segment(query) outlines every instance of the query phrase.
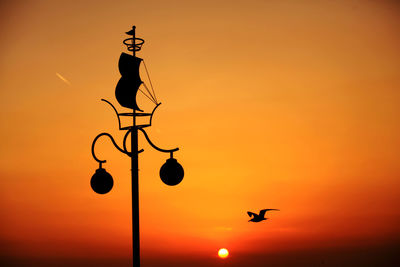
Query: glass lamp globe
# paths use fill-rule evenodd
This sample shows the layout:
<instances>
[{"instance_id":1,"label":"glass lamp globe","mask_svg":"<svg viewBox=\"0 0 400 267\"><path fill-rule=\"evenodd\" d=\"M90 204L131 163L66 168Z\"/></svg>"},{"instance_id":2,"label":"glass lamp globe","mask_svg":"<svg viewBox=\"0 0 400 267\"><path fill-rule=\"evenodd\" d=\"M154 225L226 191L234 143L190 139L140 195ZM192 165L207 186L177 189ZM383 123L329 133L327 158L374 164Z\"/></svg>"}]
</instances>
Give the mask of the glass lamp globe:
<instances>
[{"instance_id":1,"label":"glass lamp globe","mask_svg":"<svg viewBox=\"0 0 400 267\"><path fill-rule=\"evenodd\" d=\"M99 194L105 194L109 192L112 189L113 185L113 179L111 175L104 169L103 168L99 168L92 177L90 182L92 190Z\"/></svg>"},{"instance_id":2,"label":"glass lamp globe","mask_svg":"<svg viewBox=\"0 0 400 267\"><path fill-rule=\"evenodd\" d=\"M172 186L179 184L182 180L184 176L184 171L182 166L178 163L176 159L172 158L169 158L162 166L160 170L160 177L163 182L167 185Z\"/></svg>"}]
</instances>

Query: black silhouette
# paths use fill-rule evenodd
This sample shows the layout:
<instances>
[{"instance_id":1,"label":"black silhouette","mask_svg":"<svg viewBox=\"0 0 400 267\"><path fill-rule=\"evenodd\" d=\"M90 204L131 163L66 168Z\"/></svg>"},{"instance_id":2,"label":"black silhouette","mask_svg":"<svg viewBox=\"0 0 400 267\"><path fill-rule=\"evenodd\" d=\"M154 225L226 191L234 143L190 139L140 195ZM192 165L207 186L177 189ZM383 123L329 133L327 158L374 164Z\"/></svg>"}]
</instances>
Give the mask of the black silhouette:
<instances>
[{"instance_id":1,"label":"black silhouette","mask_svg":"<svg viewBox=\"0 0 400 267\"><path fill-rule=\"evenodd\" d=\"M248 211L247 213L251 218L253 215L253 218L248 221L251 222L260 222L264 220L266 220L269 218L265 218L265 213L268 211L279 211L279 209L262 209L264 210L260 210L259 214L256 214L252 212Z\"/></svg>"},{"instance_id":2,"label":"black silhouette","mask_svg":"<svg viewBox=\"0 0 400 267\"><path fill-rule=\"evenodd\" d=\"M115 93L116 98L120 105L124 107L129 108L140 111L142 111L138 106L136 102L136 96L140 86L143 83L139 75L139 67L142 59L125 53L122 53L119 60L119 70L122 76L117 84L116 88Z\"/></svg>"},{"instance_id":3,"label":"black silhouette","mask_svg":"<svg viewBox=\"0 0 400 267\"><path fill-rule=\"evenodd\" d=\"M119 113L112 103L104 99L101 100L110 105L116 113L120 130L126 131L123 139L122 148L117 144L112 136L108 133L102 133L96 136L92 144L92 157L99 163L99 167L96 171L91 180L91 186L94 191L99 194L106 194L112 189L114 182L112 177L101 165L107 162L98 158L95 154L95 146L96 142L100 137L104 136L108 137L116 148L121 152L131 158L132 182L132 213L133 267L140 267L139 217L138 158L139 153L144 151L138 147L138 135L140 131L152 147L160 152L169 153L170 157L160 169L160 175L161 179L166 185L173 186L179 184L182 180L184 175L184 171L182 167L173 156L173 153L179 150L178 148L170 149L162 149L153 144L149 138L144 128L151 126L154 113L157 108L161 103L156 98L149 74L143 59L136 57L136 52L141 50L144 40L135 36L135 25L127 34L131 36L123 41L132 55L122 53L118 64L121 77L115 89L115 95L118 102L121 106L131 109L131 112ZM136 98L138 91L144 94L155 106L151 113L146 113L137 106ZM148 87L141 79L139 73L139 69L142 62L146 71L150 85L151 91ZM122 127L120 117L132 117L132 125ZM149 118L149 123L143 124L138 124L136 117ZM131 140L131 148L128 152L127 143L127 139L130 134Z\"/></svg>"},{"instance_id":4,"label":"black silhouette","mask_svg":"<svg viewBox=\"0 0 400 267\"><path fill-rule=\"evenodd\" d=\"M168 185L173 186L179 184L182 180L184 175L184 171L182 167L177 161L177 160L173 158L169 158L163 165L160 170L160 176L163 182Z\"/></svg>"},{"instance_id":5,"label":"black silhouette","mask_svg":"<svg viewBox=\"0 0 400 267\"><path fill-rule=\"evenodd\" d=\"M105 194L109 192L112 188L114 183L113 184L113 179L111 175L104 169L100 167L100 168L96 170L95 174L92 177L90 183L93 190L94 191L99 194Z\"/></svg>"}]
</instances>

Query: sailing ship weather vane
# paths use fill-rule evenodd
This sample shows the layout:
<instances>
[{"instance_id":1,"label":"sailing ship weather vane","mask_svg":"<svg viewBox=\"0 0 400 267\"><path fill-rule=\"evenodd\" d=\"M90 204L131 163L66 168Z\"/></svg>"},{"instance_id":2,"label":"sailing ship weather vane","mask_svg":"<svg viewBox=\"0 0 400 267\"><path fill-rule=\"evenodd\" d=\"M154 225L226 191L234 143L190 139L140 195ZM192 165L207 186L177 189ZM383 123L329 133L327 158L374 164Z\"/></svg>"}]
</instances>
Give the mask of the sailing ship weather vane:
<instances>
[{"instance_id":1,"label":"sailing ship weather vane","mask_svg":"<svg viewBox=\"0 0 400 267\"><path fill-rule=\"evenodd\" d=\"M136 57L136 52L141 50L144 40L135 36L135 26L127 33L130 37L123 41L129 51L133 54L121 53L118 65L121 77L117 84L115 91L115 95L118 102L122 107L132 109L132 112L124 113L119 113L112 103L104 99L101 100L110 105L117 115L119 130L126 131L122 143L122 147L118 146L113 137L108 133L102 133L96 136L93 141L91 150L93 158L99 163L99 167L91 179L90 183L92 188L96 193L103 194L108 193L112 188L114 183L112 176L103 168L103 164L107 161L98 158L95 153L95 145L99 138L103 136L108 137L116 148L121 152L131 158L132 169L132 224L133 246L133 267L140 267L140 250L139 227L139 198L138 175L138 156L144 149L138 150L138 132L142 133L149 144L155 149L161 152L169 153L169 157L160 169L160 176L162 181L166 184L172 186L179 184L182 180L184 176L184 170L174 157L173 153L179 150L178 148L170 149L162 149L155 145L150 139L144 128L151 126L154 113L161 103L157 101L150 79L151 91L141 79L138 71L142 62L148 75L147 67L141 58ZM154 102L155 106L151 112L147 113L140 109L137 103L136 98L139 90L148 98ZM121 127L121 117L132 117L132 126ZM148 118L148 123L144 124L138 124L137 117L143 117ZM130 134L131 140L131 148L129 152L126 142ZM147 93L142 90L143 86Z\"/></svg>"}]
</instances>

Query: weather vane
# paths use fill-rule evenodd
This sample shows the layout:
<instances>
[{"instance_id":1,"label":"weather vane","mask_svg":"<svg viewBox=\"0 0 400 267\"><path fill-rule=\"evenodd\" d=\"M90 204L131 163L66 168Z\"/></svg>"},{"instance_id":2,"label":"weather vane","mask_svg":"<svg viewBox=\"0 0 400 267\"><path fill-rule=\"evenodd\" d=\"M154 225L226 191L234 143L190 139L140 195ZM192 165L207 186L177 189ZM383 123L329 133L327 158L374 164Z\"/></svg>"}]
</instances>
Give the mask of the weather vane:
<instances>
[{"instance_id":1,"label":"weather vane","mask_svg":"<svg viewBox=\"0 0 400 267\"><path fill-rule=\"evenodd\" d=\"M184 171L182 167L173 156L173 153L179 150L179 148L169 149L162 149L153 144L144 128L151 126L154 113L160 104L157 99L145 64L143 59L136 57L136 52L141 50L144 40L135 36L135 26L128 32L125 33L131 36L123 41L129 51L133 54L121 53L118 65L121 77L117 84L115 91L115 95L117 100L120 105L126 108L132 109L132 112L126 113L119 113L112 103L104 99L100 99L109 104L115 112L118 120L119 130L126 131L123 140L122 147L118 146L113 137L108 133L102 133L96 136L93 141L91 150L94 159L99 163L99 167L91 179L90 183L92 188L96 193L105 194L111 190L114 184L112 176L103 168L103 164L107 161L99 159L94 152L96 142L100 137L105 136L109 137L115 147L121 152L131 158L132 182L132 225L133 247L133 267L140 267L140 248L139 225L139 197L138 174L138 154L144 151L138 149L138 132L140 131L151 146L155 149L161 152L169 153L170 157L162 166L160 170L160 176L162 181L166 184L172 186L179 184L182 180L184 175ZM142 93L156 105L149 114L140 109L137 103L136 98L138 91ZM141 79L139 73L139 67L143 63L150 82L151 92L148 87ZM122 127L120 117L132 117L132 126ZM137 117L147 117L149 122L146 124L137 124ZM131 135L131 150L128 151L126 143L129 135Z\"/></svg>"}]
</instances>

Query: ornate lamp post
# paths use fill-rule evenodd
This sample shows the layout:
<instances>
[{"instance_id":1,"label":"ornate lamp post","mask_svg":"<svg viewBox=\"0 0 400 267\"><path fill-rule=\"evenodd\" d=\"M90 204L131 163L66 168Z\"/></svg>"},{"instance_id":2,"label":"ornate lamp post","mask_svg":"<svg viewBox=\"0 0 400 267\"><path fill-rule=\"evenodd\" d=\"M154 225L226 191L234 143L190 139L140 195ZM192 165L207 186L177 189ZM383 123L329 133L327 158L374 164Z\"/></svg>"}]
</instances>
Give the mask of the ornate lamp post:
<instances>
[{"instance_id":1,"label":"ornate lamp post","mask_svg":"<svg viewBox=\"0 0 400 267\"><path fill-rule=\"evenodd\" d=\"M141 79L139 73L139 66L144 61L140 58L136 57L136 52L140 50L145 40L135 37L135 26L133 26L131 31L125 33L133 37L125 39L123 43L127 46L128 50L132 52L132 55L122 53L119 60L119 70L122 76L117 84L115 94L117 100L121 106L132 109L131 113L118 113L117 109L108 101L104 99L101 100L110 105L116 113L120 130L126 131L123 140L123 147L118 146L113 137L107 133L102 133L96 136L92 144L92 154L94 159L99 163L99 167L91 179L90 183L92 188L96 193L103 194L107 193L113 188L113 177L101 166L107 160L100 160L95 154L94 150L96 142L100 137L105 136L109 137L115 147L121 152L131 158L132 182L132 226L133 248L133 267L140 267L140 248L139 225L139 195L138 172L138 154L144 151L138 149L138 132L140 131L151 146L155 149L161 152L169 153L170 157L160 169L160 176L162 181L166 184L172 186L179 184L182 180L184 175L184 171L182 167L173 156L173 153L179 150L178 148L170 149L162 149L153 144L144 128L151 126L153 116L155 111L160 104L155 97L151 93ZM156 105L151 113L146 113L138 107L136 100L137 90L141 90L148 98L153 100ZM133 122L131 126L121 127L120 116L131 117ZM137 124L137 117L146 117L150 120L148 124ZM126 141L130 133L131 137L131 150L127 151ZM145 94L140 88L143 84L149 95Z\"/></svg>"}]
</instances>

